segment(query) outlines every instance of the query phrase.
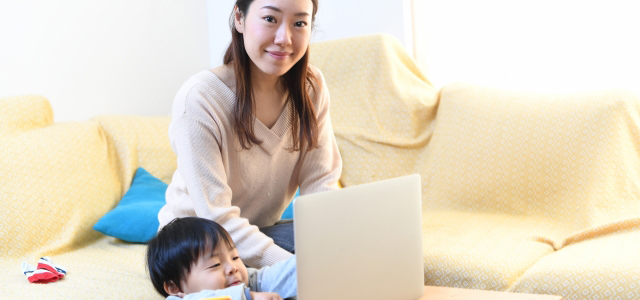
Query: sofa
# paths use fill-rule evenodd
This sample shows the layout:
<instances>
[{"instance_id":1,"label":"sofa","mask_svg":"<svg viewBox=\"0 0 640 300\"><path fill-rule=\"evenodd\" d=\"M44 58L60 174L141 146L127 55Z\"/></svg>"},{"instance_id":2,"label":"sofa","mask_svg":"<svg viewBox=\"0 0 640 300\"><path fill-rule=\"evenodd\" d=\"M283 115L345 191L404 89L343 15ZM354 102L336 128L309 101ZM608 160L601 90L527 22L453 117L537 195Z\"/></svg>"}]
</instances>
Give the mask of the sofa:
<instances>
[{"instance_id":1,"label":"sofa","mask_svg":"<svg viewBox=\"0 0 640 300\"><path fill-rule=\"evenodd\" d=\"M566 299L640 299L640 97L624 89L562 94L553 94L506 90L460 82L435 89L395 39L386 35L374 35L316 43L311 46L311 62L322 70L331 94L331 118L343 161L341 184L345 187L419 172L422 179L424 271L426 285L527 293L562 295ZM44 96L28 95L0 99L0 255L2 298L91 298L160 299L149 281L144 262L145 244L126 242L91 229L95 223L117 205L130 186L137 168L141 167L168 184L177 165L167 137L169 116L98 116L83 122L54 123L52 107ZM21 261L35 263L40 256L48 256L69 271L64 279L50 284L30 284L20 270Z\"/></svg>"}]
</instances>

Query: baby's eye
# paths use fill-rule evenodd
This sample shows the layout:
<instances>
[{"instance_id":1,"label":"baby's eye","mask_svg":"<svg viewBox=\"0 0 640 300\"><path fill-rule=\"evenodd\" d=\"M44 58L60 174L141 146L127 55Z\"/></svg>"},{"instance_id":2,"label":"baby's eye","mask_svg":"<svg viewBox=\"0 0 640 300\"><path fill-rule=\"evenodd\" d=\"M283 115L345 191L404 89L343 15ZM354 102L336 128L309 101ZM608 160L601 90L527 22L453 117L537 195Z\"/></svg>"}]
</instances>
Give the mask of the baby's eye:
<instances>
[{"instance_id":1,"label":"baby's eye","mask_svg":"<svg viewBox=\"0 0 640 300\"><path fill-rule=\"evenodd\" d=\"M220 263L216 263L218 264L215 264L209 267L210 268L215 268L220 266Z\"/></svg>"},{"instance_id":2,"label":"baby's eye","mask_svg":"<svg viewBox=\"0 0 640 300\"><path fill-rule=\"evenodd\" d=\"M237 257L233 257L233 260L238 260L239 258L239 256L235 256Z\"/></svg>"}]
</instances>

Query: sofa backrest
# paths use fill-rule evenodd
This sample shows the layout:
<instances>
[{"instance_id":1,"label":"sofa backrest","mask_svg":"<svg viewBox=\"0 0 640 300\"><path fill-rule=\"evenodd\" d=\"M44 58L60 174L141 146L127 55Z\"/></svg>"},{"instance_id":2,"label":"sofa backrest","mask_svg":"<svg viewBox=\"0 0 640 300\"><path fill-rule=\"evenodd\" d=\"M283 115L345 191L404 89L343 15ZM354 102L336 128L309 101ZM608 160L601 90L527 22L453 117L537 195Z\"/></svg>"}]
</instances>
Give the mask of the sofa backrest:
<instances>
[{"instance_id":1,"label":"sofa backrest","mask_svg":"<svg viewBox=\"0 0 640 300\"><path fill-rule=\"evenodd\" d=\"M636 93L617 90L568 94L545 94L509 91L461 83L446 86L437 91L422 74L394 38L383 34L312 44L310 61L324 73L331 96L331 119L343 160L342 183L348 186L415 173L422 174L423 206L425 210L451 210L540 216L562 222L571 231L640 215L640 99Z\"/></svg>"},{"instance_id":2,"label":"sofa backrest","mask_svg":"<svg viewBox=\"0 0 640 300\"><path fill-rule=\"evenodd\" d=\"M387 35L373 35L360 37L316 43L312 44L310 52L311 63L319 68L325 77L331 97L330 111L333 127L343 160L342 184L348 186L416 173L420 173L418 162L423 158L434 129L434 120L437 107L437 91L420 71L395 38Z\"/></svg>"},{"instance_id":3,"label":"sofa backrest","mask_svg":"<svg viewBox=\"0 0 640 300\"><path fill-rule=\"evenodd\" d=\"M428 209L465 210L541 216L563 223L566 228L576 230L640 216L640 97L633 92L621 90L609 90L563 94L537 93L506 90L462 83L442 87L436 129L430 144L431 152L425 167L426 186L423 191Z\"/></svg>"},{"instance_id":4,"label":"sofa backrest","mask_svg":"<svg viewBox=\"0 0 640 300\"><path fill-rule=\"evenodd\" d=\"M92 119L100 124L104 129L110 146L116 157L116 165L123 192L128 191L137 167L142 167L154 176L166 183L170 183L172 177L177 167L177 160L169 142L168 129L171 118L167 116L113 116L99 116Z\"/></svg>"}]
</instances>

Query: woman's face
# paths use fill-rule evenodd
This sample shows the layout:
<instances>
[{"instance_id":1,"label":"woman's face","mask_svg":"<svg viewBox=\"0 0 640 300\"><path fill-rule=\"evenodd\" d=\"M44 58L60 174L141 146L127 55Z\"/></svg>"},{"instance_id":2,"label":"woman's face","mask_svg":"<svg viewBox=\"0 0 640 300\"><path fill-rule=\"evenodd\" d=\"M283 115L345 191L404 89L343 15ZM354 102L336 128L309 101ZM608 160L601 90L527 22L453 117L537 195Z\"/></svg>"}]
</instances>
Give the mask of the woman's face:
<instances>
[{"instance_id":1,"label":"woman's face","mask_svg":"<svg viewBox=\"0 0 640 300\"><path fill-rule=\"evenodd\" d=\"M243 34L245 48L254 66L259 70L268 75L280 76L284 74L305 55L310 41L313 6L311 0L255 0L249 7L247 13L243 17L237 10L235 14L235 26L237 31Z\"/></svg>"}]
</instances>

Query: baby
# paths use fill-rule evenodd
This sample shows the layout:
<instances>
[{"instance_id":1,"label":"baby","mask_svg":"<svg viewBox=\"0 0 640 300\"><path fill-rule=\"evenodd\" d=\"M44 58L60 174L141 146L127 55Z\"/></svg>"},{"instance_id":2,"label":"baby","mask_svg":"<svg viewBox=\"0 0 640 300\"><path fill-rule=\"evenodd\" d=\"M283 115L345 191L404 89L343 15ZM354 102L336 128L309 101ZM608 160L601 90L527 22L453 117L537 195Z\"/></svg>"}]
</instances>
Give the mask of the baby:
<instances>
[{"instance_id":1,"label":"baby","mask_svg":"<svg viewBox=\"0 0 640 300\"><path fill-rule=\"evenodd\" d=\"M259 270L245 267L230 236L226 230L214 221L195 217L176 218L168 224L149 242L147 252L147 266L151 280L156 290L167 299L196 299L217 297L213 299L251 300L278 299L296 296L297 292L296 267L295 256L287 260Z\"/></svg>"}]
</instances>

